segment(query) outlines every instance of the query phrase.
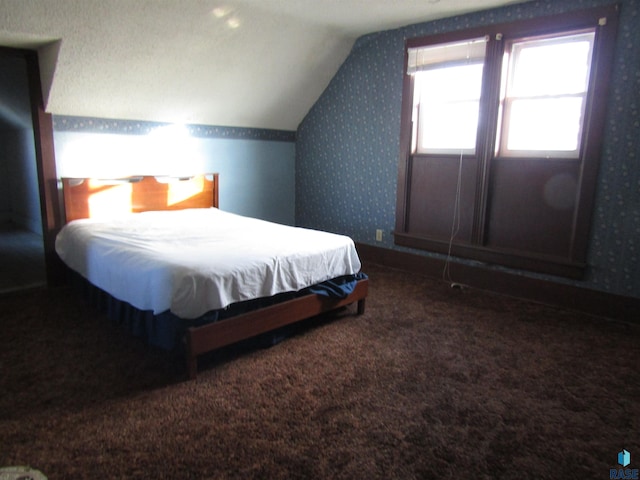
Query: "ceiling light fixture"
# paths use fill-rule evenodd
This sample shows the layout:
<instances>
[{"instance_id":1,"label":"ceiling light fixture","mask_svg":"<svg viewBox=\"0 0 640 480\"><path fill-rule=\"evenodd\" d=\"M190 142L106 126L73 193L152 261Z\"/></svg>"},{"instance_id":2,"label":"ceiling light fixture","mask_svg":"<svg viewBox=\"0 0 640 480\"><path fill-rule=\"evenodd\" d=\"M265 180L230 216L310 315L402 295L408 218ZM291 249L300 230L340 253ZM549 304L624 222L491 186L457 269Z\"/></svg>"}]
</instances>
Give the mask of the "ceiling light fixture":
<instances>
[{"instance_id":1,"label":"ceiling light fixture","mask_svg":"<svg viewBox=\"0 0 640 480\"><path fill-rule=\"evenodd\" d=\"M217 7L213 9L211 13L217 18L223 18L231 13L231 9L228 7L220 6L222 7Z\"/></svg>"},{"instance_id":2,"label":"ceiling light fixture","mask_svg":"<svg viewBox=\"0 0 640 480\"><path fill-rule=\"evenodd\" d=\"M235 29L239 27L240 25L240 20L236 17L230 17L226 22L228 27L232 29Z\"/></svg>"}]
</instances>

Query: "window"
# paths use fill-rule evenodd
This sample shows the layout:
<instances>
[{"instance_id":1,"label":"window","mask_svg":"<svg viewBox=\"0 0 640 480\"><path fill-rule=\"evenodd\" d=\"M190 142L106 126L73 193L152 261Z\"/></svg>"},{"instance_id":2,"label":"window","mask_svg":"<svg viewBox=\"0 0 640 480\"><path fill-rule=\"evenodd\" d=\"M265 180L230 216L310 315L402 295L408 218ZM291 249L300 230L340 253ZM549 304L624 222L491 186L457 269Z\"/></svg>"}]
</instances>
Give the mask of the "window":
<instances>
[{"instance_id":1,"label":"window","mask_svg":"<svg viewBox=\"0 0 640 480\"><path fill-rule=\"evenodd\" d=\"M506 156L526 156L535 153L549 157L561 157L578 158L584 122L584 116L595 29L585 32L508 43L505 54L504 73L501 84L503 113L500 154Z\"/></svg>"},{"instance_id":2,"label":"window","mask_svg":"<svg viewBox=\"0 0 640 480\"><path fill-rule=\"evenodd\" d=\"M395 237L396 244L435 251L509 266L578 278L584 274L587 244L604 123L606 92L617 25L617 6L612 6L558 16L407 40Z\"/></svg>"},{"instance_id":3,"label":"window","mask_svg":"<svg viewBox=\"0 0 640 480\"><path fill-rule=\"evenodd\" d=\"M415 127L412 151L423 153L447 153L463 151L467 153L474 153L475 148L486 38L462 42L414 49L409 50L408 72L415 74L414 95L414 123Z\"/></svg>"}]
</instances>

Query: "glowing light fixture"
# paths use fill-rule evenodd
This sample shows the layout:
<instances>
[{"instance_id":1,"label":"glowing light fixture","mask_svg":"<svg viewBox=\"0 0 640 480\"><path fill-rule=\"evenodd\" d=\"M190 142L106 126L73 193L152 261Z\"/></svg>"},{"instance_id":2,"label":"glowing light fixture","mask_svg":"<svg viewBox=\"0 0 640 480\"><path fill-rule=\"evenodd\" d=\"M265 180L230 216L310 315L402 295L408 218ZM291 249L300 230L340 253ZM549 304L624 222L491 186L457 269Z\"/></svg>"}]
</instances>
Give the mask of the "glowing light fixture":
<instances>
[{"instance_id":1,"label":"glowing light fixture","mask_svg":"<svg viewBox=\"0 0 640 480\"><path fill-rule=\"evenodd\" d=\"M212 10L212 14L217 18L219 19L223 18L227 16L231 13L231 9L229 7L222 6L218 7L217 7Z\"/></svg>"},{"instance_id":2,"label":"glowing light fixture","mask_svg":"<svg viewBox=\"0 0 640 480\"><path fill-rule=\"evenodd\" d=\"M239 27L240 25L240 20L236 17L235 16L230 18L226 21L227 26L232 29L235 29Z\"/></svg>"},{"instance_id":3,"label":"glowing light fixture","mask_svg":"<svg viewBox=\"0 0 640 480\"><path fill-rule=\"evenodd\" d=\"M226 6L219 6L214 8L211 12L214 17L219 20L224 22L228 28L232 29L236 29L240 27L241 23L240 18L234 14L236 12L233 8Z\"/></svg>"}]
</instances>

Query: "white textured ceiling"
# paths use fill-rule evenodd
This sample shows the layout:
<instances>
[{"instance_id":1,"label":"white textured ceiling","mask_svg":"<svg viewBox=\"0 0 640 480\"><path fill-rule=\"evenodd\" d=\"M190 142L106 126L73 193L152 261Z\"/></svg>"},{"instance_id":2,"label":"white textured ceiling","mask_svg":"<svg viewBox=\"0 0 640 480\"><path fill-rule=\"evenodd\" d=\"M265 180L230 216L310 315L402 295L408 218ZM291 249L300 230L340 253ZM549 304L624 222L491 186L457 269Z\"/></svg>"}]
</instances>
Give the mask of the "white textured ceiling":
<instances>
[{"instance_id":1,"label":"white textured ceiling","mask_svg":"<svg viewBox=\"0 0 640 480\"><path fill-rule=\"evenodd\" d=\"M0 46L39 49L47 111L54 114L153 121L295 130L347 56L355 40L364 34L522 1L518 0L0 0Z\"/></svg>"}]
</instances>

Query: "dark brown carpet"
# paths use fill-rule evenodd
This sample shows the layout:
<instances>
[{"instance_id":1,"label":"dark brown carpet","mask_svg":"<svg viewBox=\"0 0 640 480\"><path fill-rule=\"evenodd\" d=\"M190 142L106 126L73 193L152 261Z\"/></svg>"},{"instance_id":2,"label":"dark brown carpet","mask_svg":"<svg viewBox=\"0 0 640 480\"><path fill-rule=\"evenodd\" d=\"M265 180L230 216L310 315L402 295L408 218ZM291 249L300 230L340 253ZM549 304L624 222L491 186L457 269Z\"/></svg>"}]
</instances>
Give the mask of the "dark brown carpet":
<instances>
[{"instance_id":1,"label":"dark brown carpet","mask_svg":"<svg viewBox=\"0 0 640 480\"><path fill-rule=\"evenodd\" d=\"M197 381L184 382L182 361L125 335L67 289L29 291L0 297L0 466L31 465L51 479L205 478L480 479L605 479L616 465L617 452L624 448L631 453L631 468L638 468L640 453L640 325L616 322L468 289L460 291L436 281L367 265L372 287L365 315L356 318L353 307L336 318L324 320L270 349L231 348L204 361Z\"/></svg>"}]
</instances>

